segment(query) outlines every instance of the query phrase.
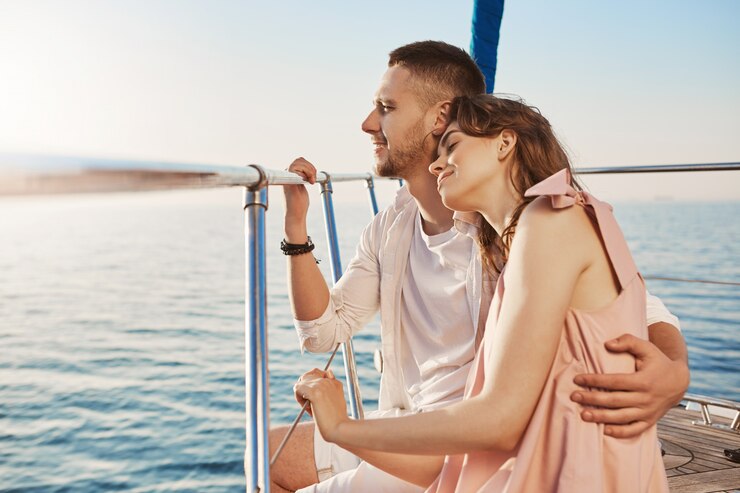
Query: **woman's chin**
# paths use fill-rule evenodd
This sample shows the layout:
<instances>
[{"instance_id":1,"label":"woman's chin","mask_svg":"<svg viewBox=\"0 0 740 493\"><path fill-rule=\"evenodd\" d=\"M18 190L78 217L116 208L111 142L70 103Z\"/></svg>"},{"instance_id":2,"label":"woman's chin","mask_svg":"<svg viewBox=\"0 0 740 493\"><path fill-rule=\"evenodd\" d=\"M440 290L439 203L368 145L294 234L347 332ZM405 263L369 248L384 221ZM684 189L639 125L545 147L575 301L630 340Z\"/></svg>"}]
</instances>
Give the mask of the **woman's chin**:
<instances>
[{"instance_id":1,"label":"woman's chin","mask_svg":"<svg viewBox=\"0 0 740 493\"><path fill-rule=\"evenodd\" d=\"M443 205L449 209L454 211L463 212L471 212L474 210L460 197L456 195L451 196L449 194L441 193Z\"/></svg>"}]
</instances>

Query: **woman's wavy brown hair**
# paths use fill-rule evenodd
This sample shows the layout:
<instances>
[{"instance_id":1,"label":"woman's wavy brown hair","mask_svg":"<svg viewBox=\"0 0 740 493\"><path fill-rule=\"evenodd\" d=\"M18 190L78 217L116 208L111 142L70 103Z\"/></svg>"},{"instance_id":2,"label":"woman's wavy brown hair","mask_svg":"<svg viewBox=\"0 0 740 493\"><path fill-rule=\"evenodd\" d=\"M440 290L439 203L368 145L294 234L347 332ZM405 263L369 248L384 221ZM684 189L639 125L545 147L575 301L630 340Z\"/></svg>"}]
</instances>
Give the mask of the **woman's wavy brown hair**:
<instances>
[{"instance_id":1,"label":"woman's wavy brown hair","mask_svg":"<svg viewBox=\"0 0 740 493\"><path fill-rule=\"evenodd\" d=\"M453 99L450 112L451 122L456 121L463 132L469 136L494 138L504 130L510 130L516 134L517 142L514 148L513 163L510 169L509 177L513 186L522 199L517 206L510 222L499 236L490 224L483 220L478 240L484 267L490 272L500 273L507 260L510 246L521 214L534 197L523 197L526 190L564 168L572 169L567 155L556 137L548 120L535 108L518 99L498 97L487 94L472 96L463 96ZM572 185L577 189L582 189L574 179Z\"/></svg>"}]
</instances>

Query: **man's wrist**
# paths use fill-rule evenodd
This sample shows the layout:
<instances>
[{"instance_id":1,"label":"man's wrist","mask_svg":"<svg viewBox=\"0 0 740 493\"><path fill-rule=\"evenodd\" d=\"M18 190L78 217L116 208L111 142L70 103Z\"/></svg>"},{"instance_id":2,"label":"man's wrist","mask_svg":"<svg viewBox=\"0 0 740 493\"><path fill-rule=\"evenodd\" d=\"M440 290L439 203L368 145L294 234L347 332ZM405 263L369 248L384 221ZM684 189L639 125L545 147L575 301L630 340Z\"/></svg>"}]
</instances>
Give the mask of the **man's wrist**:
<instances>
[{"instance_id":1,"label":"man's wrist","mask_svg":"<svg viewBox=\"0 0 740 493\"><path fill-rule=\"evenodd\" d=\"M688 388L690 381L690 371L686 361L681 358L680 359L672 360L672 364L674 369L671 373L674 375L675 381L680 382L682 389L680 395L676 395L672 404L675 406L679 404Z\"/></svg>"},{"instance_id":2,"label":"man's wrist","mask_svg":"<svg viewBox=\"0 0 740 493\"><path fill-rule=\"evenodd\" d=\"M284 229L285 236L284 238L287 243L296 244L302 244L307 242L308 238L307 228L306 229L305 223L300 226L291 227L286 224L285 231Z\"/></svg>"}]
</instances>

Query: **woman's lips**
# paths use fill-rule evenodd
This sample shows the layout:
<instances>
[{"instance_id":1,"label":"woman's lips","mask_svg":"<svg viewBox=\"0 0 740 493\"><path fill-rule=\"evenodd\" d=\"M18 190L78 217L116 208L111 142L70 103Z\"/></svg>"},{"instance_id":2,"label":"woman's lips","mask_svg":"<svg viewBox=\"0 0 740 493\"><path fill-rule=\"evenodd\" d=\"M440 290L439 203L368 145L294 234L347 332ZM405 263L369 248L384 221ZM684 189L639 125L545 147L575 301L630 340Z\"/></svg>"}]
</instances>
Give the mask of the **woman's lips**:
<instances>
[{"instance_id":1,"label":"woman's lips","mask_svg":"<svg viewBox=\"0 0 740 493\"><path fill-rule=\"evenodd\" d=\"M444 180L453 174L452 170L443 173L438 176L437 183L438 190Z\"/></svg>"}]
</instances>

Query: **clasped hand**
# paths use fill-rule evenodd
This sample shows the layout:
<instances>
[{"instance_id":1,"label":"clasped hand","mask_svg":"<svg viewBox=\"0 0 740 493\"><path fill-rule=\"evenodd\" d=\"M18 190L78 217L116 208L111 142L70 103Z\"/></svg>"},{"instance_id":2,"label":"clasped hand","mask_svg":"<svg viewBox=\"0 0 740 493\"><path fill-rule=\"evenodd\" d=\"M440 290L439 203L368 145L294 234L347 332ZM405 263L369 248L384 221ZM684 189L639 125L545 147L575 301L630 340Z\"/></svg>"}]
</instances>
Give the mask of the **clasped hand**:
<instances>
[{"instance_id":1,"label":"clasped hand","mask_svg":"<svg viewBox=\"0 0 740 493\"><path fill-rule=\"evenodd\" d=\"M331 370L325 372L319 369L314 369L301 376L294 386L294 393L297 402L302 406L308 401L310 405L308 411L313 418L323 438L329 442L336 442L340 426L349 420L342 385L336 378Z\"/></svg>"}]
</instances>

